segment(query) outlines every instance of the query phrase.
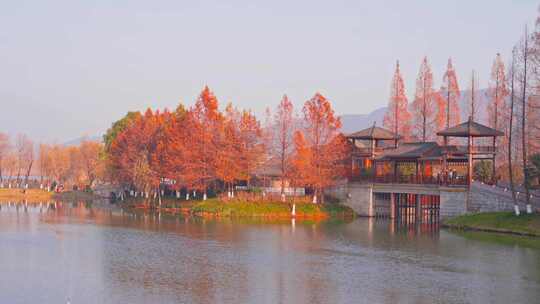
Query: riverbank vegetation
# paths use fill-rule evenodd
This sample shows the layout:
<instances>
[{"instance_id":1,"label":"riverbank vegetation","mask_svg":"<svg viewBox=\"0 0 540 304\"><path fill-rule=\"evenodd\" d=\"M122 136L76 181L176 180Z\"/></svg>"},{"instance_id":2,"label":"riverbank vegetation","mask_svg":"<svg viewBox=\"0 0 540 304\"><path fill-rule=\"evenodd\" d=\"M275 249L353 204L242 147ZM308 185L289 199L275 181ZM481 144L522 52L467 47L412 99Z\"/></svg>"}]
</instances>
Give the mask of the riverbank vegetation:
<instances>
[{"instance_id":1,"label":"riverbank vegetation","mask_svg":"<svg viewBox=\"0 0 540 304\"><path fill-rule=\"evenodd\" d=\"M491 232L506 233L534 236L540 237L540 214L525 214L518 217L514 216L512 212L493 212L487 213L465 215L449 219L444 222L444 226L451 228L466 230L474 230Z\"/></svg>"},{"instance_id":2,"label":"riverbank vegetation","mask_svg":"<svg viewBox=\"0 0 540 304\"><path fill-rule=\"evenodd\" d=\"M93 194L88 192L78 191L68 191L59 193L38 189L15 189L0 189L0 203L4 202L17 201L40 202L53 200L72 201L89 201L99 198Z\"/></svg>"},{"instance_id":3,"label":"riverbank vegetation","mask_svg":"<svg viewBox=\"0 0 540 304\"><path fill-rule=\"evenodd\" d=\"M278 218L308 218L312 219L341 218L351 218L355 216L354 212L348 207L336 203L314 204L304 199L297 202L265 201L251 201L238 199L222 200L218 198L211 198L206 200L190 201L171 199L167 199L163 200L161 205L157 205L153 202L145 199L128 198L123 204L125 206L138 209L144 209L161 210L166 212L187 214L205 217L255 217Z\"/></svg>"}]
</instances>

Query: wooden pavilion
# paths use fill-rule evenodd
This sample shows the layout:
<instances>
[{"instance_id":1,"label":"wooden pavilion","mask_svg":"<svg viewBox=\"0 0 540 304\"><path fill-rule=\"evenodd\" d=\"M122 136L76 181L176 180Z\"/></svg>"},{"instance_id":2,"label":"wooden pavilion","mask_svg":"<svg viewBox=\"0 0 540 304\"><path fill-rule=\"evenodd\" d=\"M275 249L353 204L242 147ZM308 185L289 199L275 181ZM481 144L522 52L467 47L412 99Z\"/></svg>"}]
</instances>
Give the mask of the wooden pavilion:
<instances>
[{"instance_id":1,"label":"wooden pavilion","mask_svg":"<svg viewBox=\"0 0 540 304\"><path fill-rule=\"evenodd\" d=\"M492 178L494 183L496 181L495 174L495 158L497 153L496 138L504 135L504 133L476 122L469 116L469 120L465 122L437 133L438 136L442 136L445 148L443 156L443 162L446 172L449 172L449 164L452 159L466 157L467 161L468 178L467 183L470 184L472 180L474 163L475 160L491 160L492 164ZM466 145L449 145L448 140L453 137L454 138L465 138L467 143ZM476 145L474 140L478 138L492 138L492 145Z\"/></svg>"},{"instance_id":2,"label":"wooden pavilion","mask_svg":"<svg viewBox=\"0 0 540 304\"><path fill-rule=\"evenodd\" d=\"M365 175L369 175L373 168L373 164L374 160L382 155L384 151L397 148L399 136L389 130L379 127L374 124L372 127L350 134L346 136L352 145L351 153L352 167L352 176Z\"/></svg>"},{"instance_id":3,"label":"wooden pavilion","mask_svg":"<svg viewBox=\"0 0 540 304\"><path fill-rule=\"evenodd\" d=\"M469 121L436 133L443 138L443 145L433 142L410 142L398 144L399 136L388 130L374 126L348 135L347 136L353 147L351 156L352 162L351 180L356 180L383 183L437 184L442 185L470 185L473 174L473 165L475 160L487 159L493 162L493 177L496 151L496 137L504 135L503 133L468 119ZM450 145L448 140L453 137L467 138L467 145ZM493 138L493 144L488 146L475 144L475 138Z\"/></svg>"}]
</instances>

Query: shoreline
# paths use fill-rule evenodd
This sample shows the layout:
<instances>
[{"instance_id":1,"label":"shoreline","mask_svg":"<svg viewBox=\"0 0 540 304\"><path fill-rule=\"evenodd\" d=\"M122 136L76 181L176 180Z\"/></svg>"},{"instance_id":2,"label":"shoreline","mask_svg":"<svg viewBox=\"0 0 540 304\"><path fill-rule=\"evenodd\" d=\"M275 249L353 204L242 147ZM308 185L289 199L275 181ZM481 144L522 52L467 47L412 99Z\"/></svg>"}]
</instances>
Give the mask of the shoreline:
<instances>
[{"instance_id":1,"label":"shoreline","mask_svg":"<svg viewBox=\"0 0 540 304\"><path fill-rule=\"evenodd\" d=\"M284 202L258 202L236 201L222 201L215 198L211 198L205 201L190 201L165 199L160 207L150 200L132 199L119 203L124 207L137 210L152 211L161 211L174 214L181 214L207 218L250 218L283 219L307 219L322 220L332 218L355 218L354 211L348 207L338 204L325 204L295 203L296 207L294 217L291 213L292 203Z\"/></svg>"},{"instance_id":2,"label":"shoreline","mask_svg":"<svg viewBox=\"0 0 540 304\"><path fill-rule=\"evenodd\" d=\"M490 212L488 213L480 213L460 216L446 220L441 223L441 227L452 230L465 231L473 231L493 233L529 237L540 238L540 214L535 213L531 214L521 214L520 216L516 216L511 212Z\"/></svg>"},{"instance_id":3,"label":"shoreline","mask_svg":"<svg viewBox=\"0 0 540 304\"><path fill-rule=\"evenodd\" d=\"M48 192L44 190L40 189L27 189L23 194L23 189L15 188L7 189L3 187L0 191L0 203L7 201L28 201L28 203L38 203L44 201L52 200L79 201L81 200L86 201L90 200L103 199L103 198L92 193L85 192L81 191L67 191L58 193L54 192Z\"/></svg>"}]
</instances>

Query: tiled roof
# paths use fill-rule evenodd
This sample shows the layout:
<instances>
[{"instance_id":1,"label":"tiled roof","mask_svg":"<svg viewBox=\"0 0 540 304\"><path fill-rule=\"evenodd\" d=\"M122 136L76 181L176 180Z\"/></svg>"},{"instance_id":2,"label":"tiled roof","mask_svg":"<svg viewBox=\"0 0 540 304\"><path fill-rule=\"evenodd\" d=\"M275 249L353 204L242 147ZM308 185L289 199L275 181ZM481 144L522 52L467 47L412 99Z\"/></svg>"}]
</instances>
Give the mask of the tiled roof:
<instances>
[{"instance_id":1,"label":"tiled roof","mask_svg":"<svg viewBox=\"0 0 540 304\"><path fill-rule=\"evenodd\" d=\"M392 160L393 159L415 159L427 157L432 157L436 156L441 155L440 148L436 142L413 142L409 143L404 143L398 146L398 148L385 151L381 158L382 159Z\"/></svg>"},{"instance_id":2,"label":"tiled roof","mask_svg":"<svg viewBox=\"0 0 540 304\"><path fill-rule=\"evenodd\" d=\"M345 137L355 139L360 139L381 140L392 140L396 139L396 137L394 133L386 129L380 127L374 126L371 127L360 131L359 131L349 134Z\"/></svg>"},{"instance_id":3,"label":"tiled roof","mask_svg":"<svg viewBox=\"0 0 540 304\"><path fill-rule=\"evenodd\" d=\"M467 137L471 136L472 137L480 137L503 136L504 133L495 129L486 126L479 123L472 121L470 118L468 121L442 131L438 132L437 135L442 136Z\"/></svg>"}]
</instances>

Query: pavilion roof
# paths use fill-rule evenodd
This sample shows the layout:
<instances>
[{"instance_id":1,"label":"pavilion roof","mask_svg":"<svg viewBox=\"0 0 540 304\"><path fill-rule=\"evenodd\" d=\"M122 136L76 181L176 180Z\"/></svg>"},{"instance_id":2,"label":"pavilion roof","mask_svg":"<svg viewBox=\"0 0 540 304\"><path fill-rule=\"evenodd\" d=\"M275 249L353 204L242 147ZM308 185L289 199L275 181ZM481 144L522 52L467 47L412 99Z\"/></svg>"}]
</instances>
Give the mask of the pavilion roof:
<instances>
[{"instance_id":1,"label":"pavilion roof","mask_svg":"<svg viewBox=\"0 0 540 304\"><path fill-rule=\"evenodd\" d=\"M408 143L403 143L396 148L385 151L380 159L385 160L408 159L415 160L421 158L428 158L437 157L441 154L439 145L435 142L412 142Z\"/></svg>"},{"instance_id":2,"label":"pavilion roof","mask_svg":"<svg viewBox=\"0 0 540 304\"><path fill-rule=\"evenodd\" d=\"M392 131L373 125L374 126L352 133L347 135L346 137L351 139L370 140L391 140L398 139L400 135L396 136Z\"/></svg>"},{"instance_id":3,"label":"pavilion roof","mask_svg":"<svg viewBox=\"0 0 540 304\"><path fill-rule=\"evenodd\" d=\"M503 136L504 133L495 129L489 127L476 122L470 119L468 121L441 131L436 134L440 136L463 137L482 137Z\"/></svg>"}]
</instances>

